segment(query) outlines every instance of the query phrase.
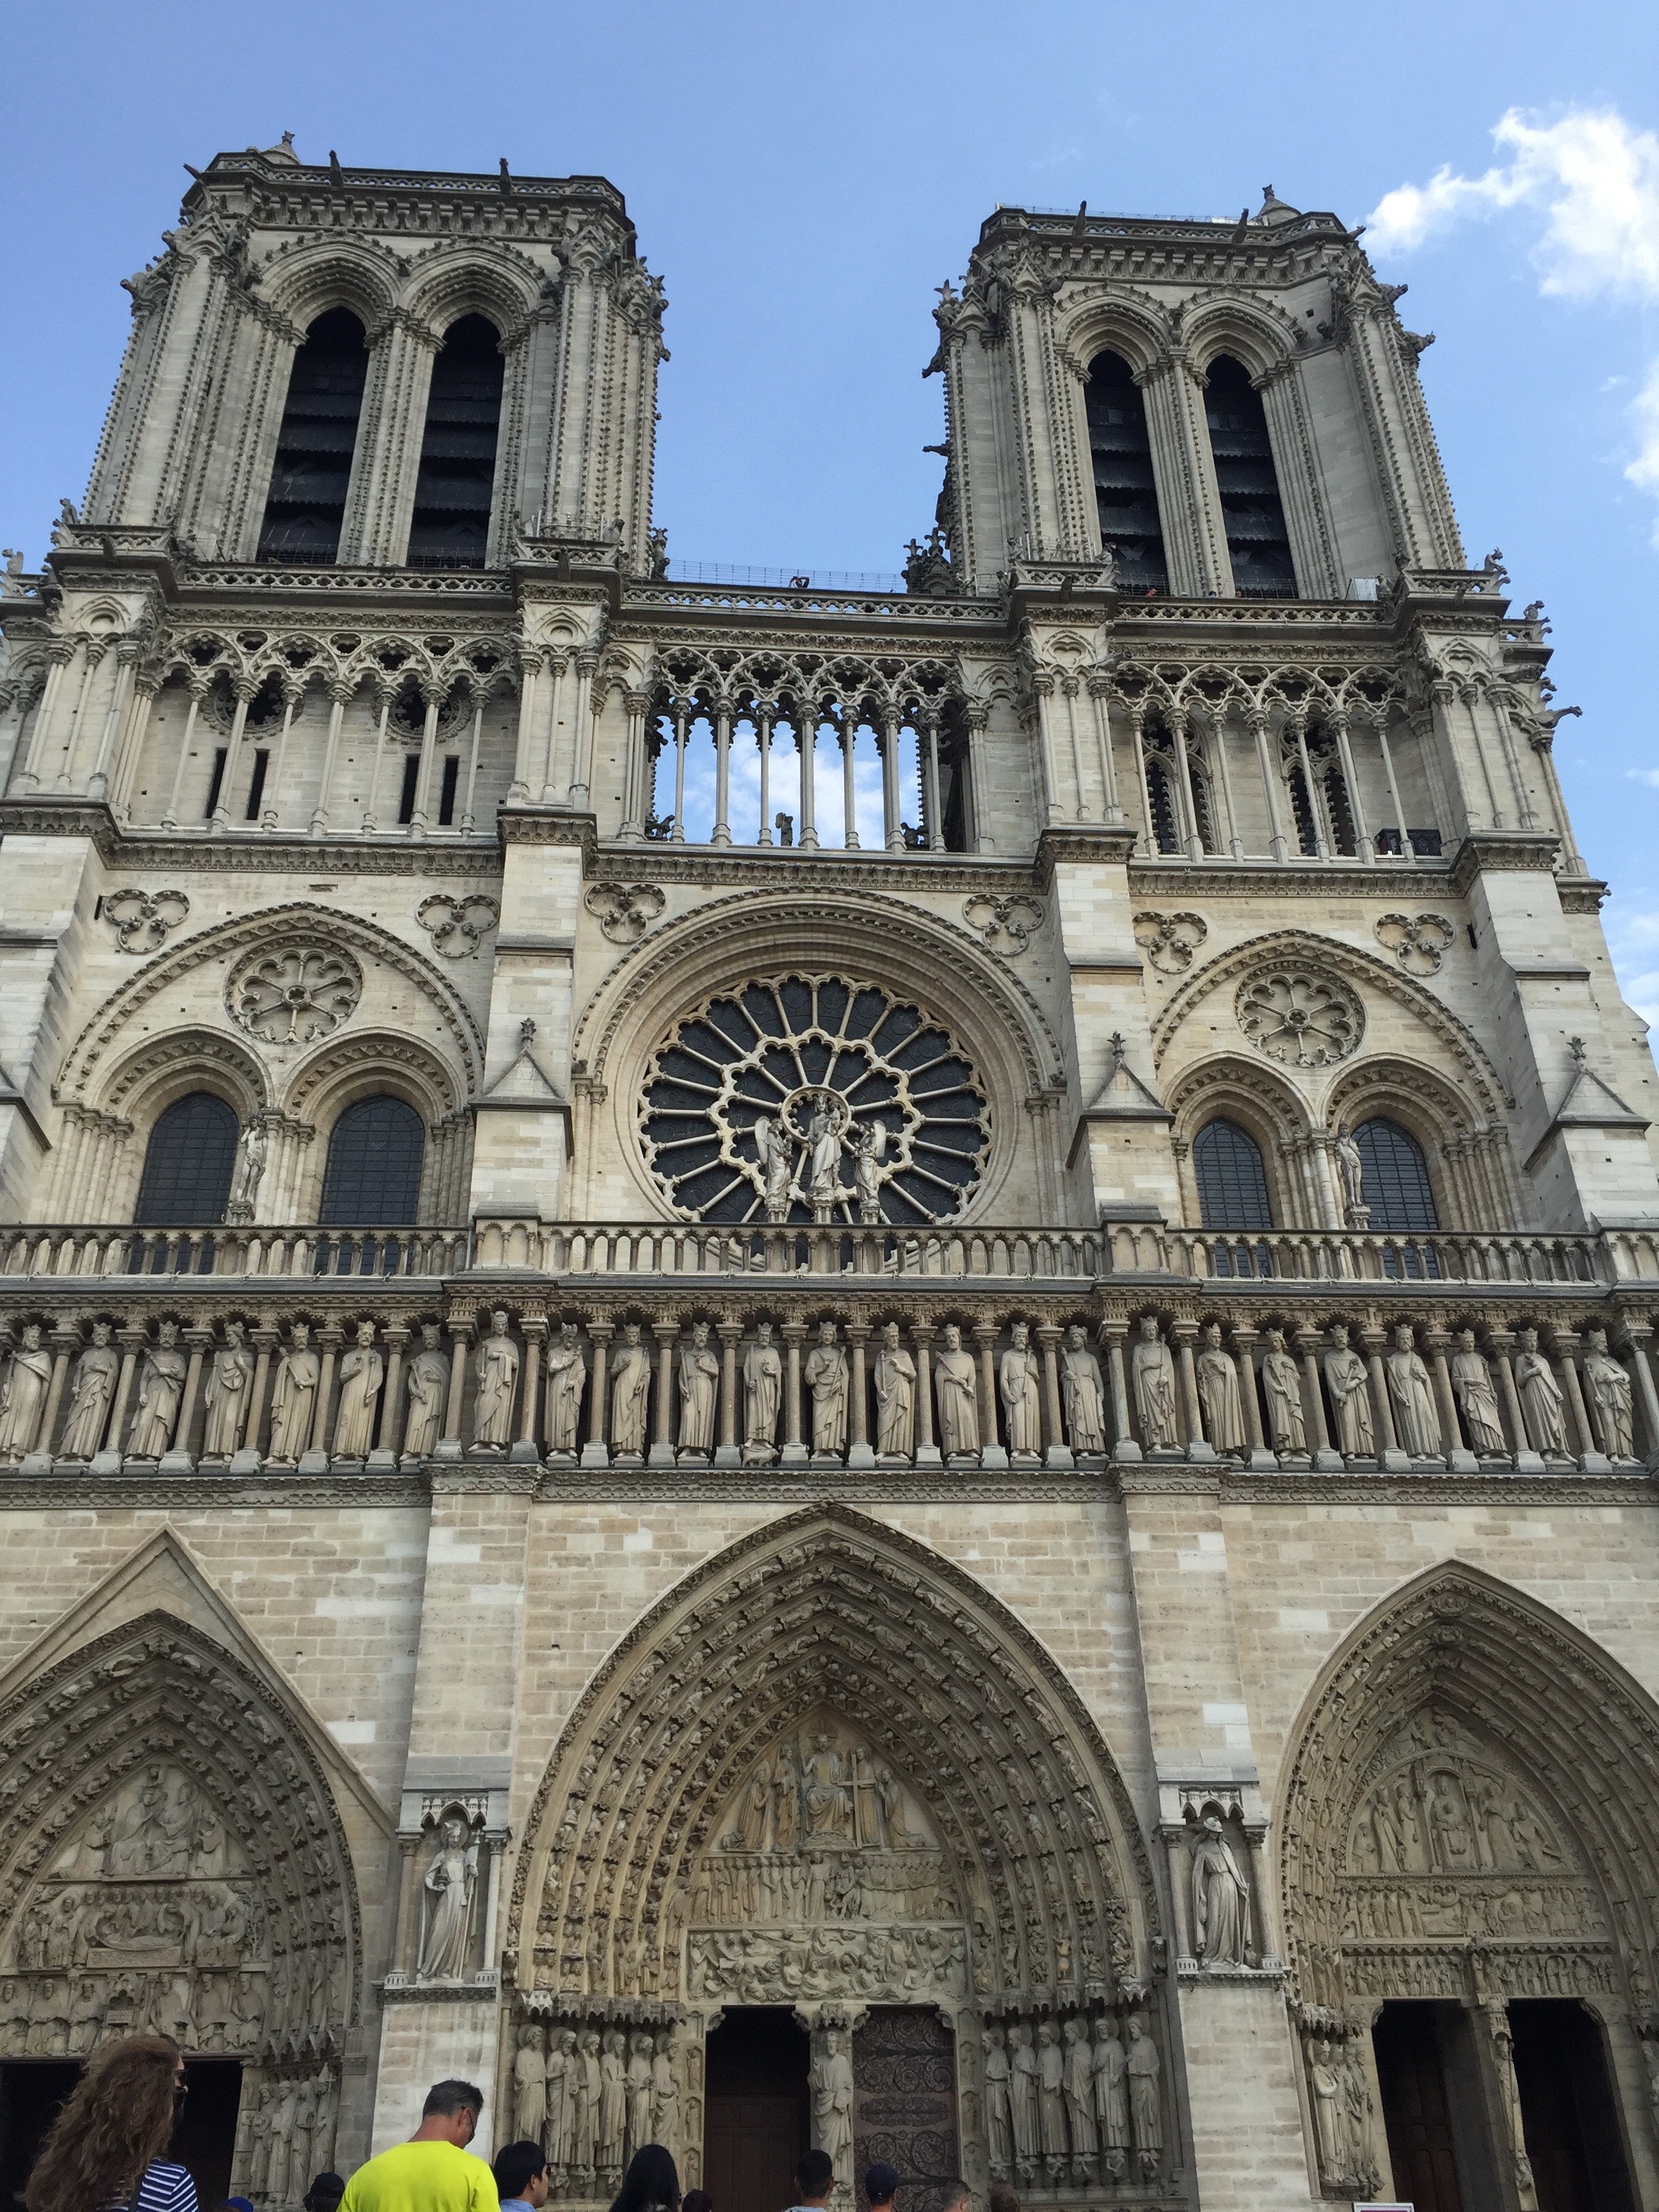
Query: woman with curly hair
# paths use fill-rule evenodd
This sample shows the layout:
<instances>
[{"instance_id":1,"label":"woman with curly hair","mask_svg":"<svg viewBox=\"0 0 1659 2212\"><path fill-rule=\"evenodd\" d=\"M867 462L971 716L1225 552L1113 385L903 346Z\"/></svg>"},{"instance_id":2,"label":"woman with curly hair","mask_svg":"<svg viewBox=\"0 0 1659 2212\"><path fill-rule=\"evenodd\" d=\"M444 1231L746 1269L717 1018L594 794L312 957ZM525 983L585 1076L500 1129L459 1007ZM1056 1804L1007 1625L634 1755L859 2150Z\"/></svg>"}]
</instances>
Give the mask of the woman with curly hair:
<instances>
[{"instance_id":1,"label":"woman with curly hair","mask_svg":"<svg viewBox=\"0 0 1659 2212\"><path fill-rule=\"evenodd\" d=\"M127 2037L96 2052L48 2132L21 2196L27 2212L198 2212L195 2185L185 2167L163 2160L185 2092L185 2066L179 2047L168 2037L151 2034Z\"/></svg>"}]
</instances>

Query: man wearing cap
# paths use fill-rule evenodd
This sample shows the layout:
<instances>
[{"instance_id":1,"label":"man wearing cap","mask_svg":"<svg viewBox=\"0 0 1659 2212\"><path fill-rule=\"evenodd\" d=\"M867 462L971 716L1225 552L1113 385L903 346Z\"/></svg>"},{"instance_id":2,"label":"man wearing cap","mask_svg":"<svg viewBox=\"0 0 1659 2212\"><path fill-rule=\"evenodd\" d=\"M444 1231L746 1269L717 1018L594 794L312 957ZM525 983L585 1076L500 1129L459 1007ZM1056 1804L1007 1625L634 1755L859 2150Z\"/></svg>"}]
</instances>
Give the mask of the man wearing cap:
<instances>
[{"instance_id":1,"label":"man wearing cap","mask_svg":"<svg viewBox=\"0 0 1659 2212\"><path fill-rule=\"evenodd\" d=\"M865 2177L865 2192L871 2212L890 2212L896 2191L900 2184L900 2176L893 2166L885 2162L877 2162L868 2169Z\"/></svg>"}]
</instances>

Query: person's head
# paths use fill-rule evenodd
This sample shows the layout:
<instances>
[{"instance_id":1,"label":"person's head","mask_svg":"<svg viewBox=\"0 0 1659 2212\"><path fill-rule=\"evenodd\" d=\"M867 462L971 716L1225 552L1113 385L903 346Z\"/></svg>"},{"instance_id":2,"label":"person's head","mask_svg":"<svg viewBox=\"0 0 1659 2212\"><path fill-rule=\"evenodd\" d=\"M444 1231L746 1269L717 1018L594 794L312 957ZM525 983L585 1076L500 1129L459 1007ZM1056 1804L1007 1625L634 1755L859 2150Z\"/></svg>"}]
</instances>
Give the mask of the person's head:
<instances>
[{"instance_id":1,"label":"person's head","mask_svg":"<svg viewBox=\"0 0 1659 2212\"><path fill-rule=\"evenodd\" d=\"M374 1324L372 1321L365 1320L357 1324L356 1340L359 1346L366 1348L373 1346L375 1332Z\"/></svg>"},{"instance_id":2,"label":"person's head","mask_svg":"<svg viewBox=\"0 0 1659 2212\"><path fill-rule=\"evenodd\" d=\"M714 2212L714 2200L710 2193L704 2190L699 2189L686 2192L682 2200L681 2212Z\"/></svg>"},{"instance_id":3,"label":"person's head","mask_svg":"<svg viewBox=\"0 0 1659 2212\"><path fill-rule=\"evenodd\" d=\"M1465 1328L1460 1334L1459 1340L1460 1348L1466 1352L1473 1352L1476 1347L1476 1340L1474 1330L1470 1328Z\"/></svg>"},{"instance_id":4,"label":"person's head","mask_svg":"<svg viewBox=\"0 0 1659 2212\"><path fill-rule=\"evenodd\" d=\"M900 2184L900 2176L893 2165L878 2161L869 2168L865 2178L865 2191L872 2212L879 2212L879 2208L890 2205Z\"/></svg>"},{"instance_id":5,"label":"person's head","mask_svg":"<svg viewBox=\"0 0 1659 2212\"><path fill-rule=\"evenodd\" d=\"M492 1334L498 1337L506 1335L508 1328L508 1316L505 1311L498 1310L493 1313L491 1324Z\"/></svg>"},{"instance_id":6,"label":"person's head","mask_svg":"<svg viewBox=\"0 0 1659 2212\"><path fill-rule=\"evenodd\" d=\"M664 2212L682 2212L679 2180L674 2158L661 2144L647 2143L636 2151L625 2172L620 2190L610 2212L655 2212L658 2207Z\"/></svg>"},{"instance_id":7,"label":"person's head","mask_svg":"<svg viewBox=\"0 0 1659 2212\"><path fill-rule=\"evenodd\" d=\"M1081 1324L1074 1322L1068 1327L1066 1336L1068 1347L1073 1350L1080 1350L1085 1347L1086 1340L1085 1330Z\"/></svg>"},{"instance_id":8,"label":"person's head","mask_svg":"<svg viewBox=\"0 0 1659 2212\"><path fill-rule=\"evenodd\" d=\"M1394 1340L1397 1348L1402 1351L1408 1352L1413 1349L1414 1342L1413 1332L1410 1325L1403 1322L1396 1325L1394 1331Z\"/></svg>"},{"instance_id":9,"label":"person's head","mask_svg":"<svg viewBox=\"0 0 1659 2212\"><path fill-rule=\"evenodd\" d=\"M988 2212L1021 2212L1020 2200L1015 2189L1007 2182L993 2182L988 2194Z\"/></svg>"},{"instance_id":10,"label":"person's head","mask_svg":"<svg viewBox=\"0 0 1659 2212\"><path fill-rule=\"evenodd\" d=\"M166 2152L185 2092L185 2068L179 2045L167 2036L148 2034L123 2038L95 2053L47 2133L22 2194L28 2212L84 2212L84 2208L124 2203L145 2168Z\"/></svg>"},{"instance_id":11,"label":"person's head","mask_svg":"<svg viewBox=\"0 0 1659 2212\"><path fill-rule=\"evenodd\" d=\"M111 1325L103 1322L94 1322L92 1328L92 1341L94 1346L100 1348L107 1346L110 1340Z\"/></svg>"},{"instance_id":12,"label":"person's head","mask_svg":"<svg viewBox=\"0 0 1659 2212\"><path fill-rule=\"evenodd\" d=\"M483 2093L471 2083L451 2078L432 2086L426 2097L417 2137L422 2140L447 2142L465 2149L473 2139L484 2103Z\"/></svg>"},{"instance_id":13,"label":"person's head","mask_svg":"<svg viewBox=\"0 0 1659 2212\"><path fill-rule=\"evenodd\" d=\"M803 2153L795 2169L797 2190L802 2203L809 2205L823 2204L827 2202L834 2185L833 2163L828 2153L814 2147Z\"/></svg>"},{"instance_id":14,"label":"person's head","mask_svg":"<svg viewBox=\"0 0 1659 2212\"><path fill-rule=\"evenodd\" d=\"M708 1334L708 1324L704 1320L694 1322L692 1329L692 1342L696 1347L701 1348L707 1344Z\"/></svg>"},{"instance_id":15,"label":"person's head","mask_svg":"<svg viewBox=\"0 0 1659 2212\"><path fill-rule=\"evenodd\" d=\"M520 2199L537 2208L546 2201L550 2182L545 2151L539 2143L527 2139L513 2142L498 2152L493 2162L492 2171L500 2200Z\"/></svg>"},{"instance_id":16,"label":"person's head","mask_svg":"<svg viewBox=\"0 0 1659 2212\"><path fill-rule=\"evenodd\" d=\"M1340 1322L1331 1324L1329 1334L1334 1346L1339 1350L1346 1348L1348 1341L1348 1331L1346 1326Z\"/></svg>"},{"instance_id":17,"label":"person's head","mask_svg":"<svg viewBox=\"0 0 1659 2212\"><path fill-rule=\"evenodd\" d=\"M1149 1342L1157 1340L1158 1336L1158 1324L1155 1316L1148 1316L1143 1317L1140 1322L1140 1334L1143 1340Z\"/></svg>"},{"instance_id":18,"label":"person's head","mask_svg":"<svg viewBox=\"0 0 1659 2212\"><path fill-rule=\"evenodd\" d=\"M1206 1346L1212 1349L1218 1349L1221 1344L1221 1328L1218 1322L1212 1322L1206 1326L1203 1332L1203 1337Z\"/></svg>"},{"instance_id":19,"label":"person's head","mask_svg":"<svg viewBox=\"0 0 1659 2212\"><path fill-rule=\"evenodd\" d=\"M217 2212L255 2212L252 2200L244 2197L231 2197L221 2201Z\"/></svg>"},{"instance_id":20,"label":"person's head","mask_svg":"<svg viewBox=\"0 0 1659 2212\"><path fill-rule=\"evenodd\" d=\"M959 2180L953 2179L945 2183L940 2205L940 2212L968 2212L969 2203L969 2192L966 2185Z\"/></svg>"},{"instance_id":21,"label":"person's head","mask_svg":"<svg viewBox=\"0 0 1659 2212\"><path fill-rule=\"evenodd\" d=\"M1024 1321L1018 1321L1012 1323L1011 1330L1012 1341L1015 1348L1024 1349L1029 1341L1029 1325Z\"/></svg>"},{"instance_id":22,"label":"person's head","mask_svg":"<svg viewBox=\"0 0 1659 2212\"><path fill-rule=\"evenodd\" d=\"M302 2201L306 2212L334 2212L344 2193L345 2184L343 2178L335 2172L325 2171L314 2177Z\"/></svg>"}]
</instances>

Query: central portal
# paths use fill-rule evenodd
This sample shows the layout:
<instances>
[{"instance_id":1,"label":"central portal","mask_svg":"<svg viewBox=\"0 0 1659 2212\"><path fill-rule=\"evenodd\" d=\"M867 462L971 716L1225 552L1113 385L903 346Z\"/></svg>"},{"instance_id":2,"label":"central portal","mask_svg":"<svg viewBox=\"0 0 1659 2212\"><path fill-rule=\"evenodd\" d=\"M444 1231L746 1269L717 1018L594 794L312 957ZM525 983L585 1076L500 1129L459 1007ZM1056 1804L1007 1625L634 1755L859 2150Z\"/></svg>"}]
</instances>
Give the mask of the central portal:
<instances>
[{"instance_id":1,"label":"central portal","mask_svg":"<svg viewBox=\"0 0 1659 2212\"><path fill-rule=\"evenodd\" d=\"M703 2181L720 2212L781 2212L798 2199L794 2166L810 2142L809 2039L786 2007L730 2008L707 2044L707 2102Z\"/></svg>"}]
</instances>

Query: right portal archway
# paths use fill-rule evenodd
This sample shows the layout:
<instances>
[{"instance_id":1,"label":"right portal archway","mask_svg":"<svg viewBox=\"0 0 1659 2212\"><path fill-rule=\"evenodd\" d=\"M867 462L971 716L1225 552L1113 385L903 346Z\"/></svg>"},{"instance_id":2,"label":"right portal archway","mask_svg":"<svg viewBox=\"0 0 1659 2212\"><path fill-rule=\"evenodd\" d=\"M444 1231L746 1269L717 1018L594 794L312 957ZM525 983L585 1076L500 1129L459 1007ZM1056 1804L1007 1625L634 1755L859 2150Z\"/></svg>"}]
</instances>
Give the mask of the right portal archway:
<instances>
[{"instance_id":1,"label":"right portal archway","mask_svg":"<svg viewBox=\"0 0 1659 2212\"><path fill-rule=\"evenodd\" d=\"M1659 2094L1653 1915L1659 1892L1659 1714L1644 1692L1593 1643L1543 1606L1476 1569L1452 1563L1429 1571L1365 1621L1327 1667L1305 1709L1287 1767L1279 1824L1279 1879L1295 2014L1302 2040L1310 2129L1327 2196L1374 2195L1392 2165L1394 2192L1432 2212L1577 2212L1581 2197L1561 2177L1591 2172L1586 2212L1626 2212L1655 2171L1650 2099ZM1571 2076L1571 2097L1549 2086Z\"/></svg>"}]
</instances>

